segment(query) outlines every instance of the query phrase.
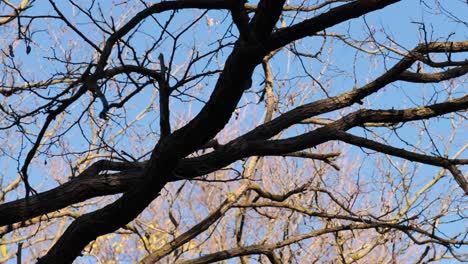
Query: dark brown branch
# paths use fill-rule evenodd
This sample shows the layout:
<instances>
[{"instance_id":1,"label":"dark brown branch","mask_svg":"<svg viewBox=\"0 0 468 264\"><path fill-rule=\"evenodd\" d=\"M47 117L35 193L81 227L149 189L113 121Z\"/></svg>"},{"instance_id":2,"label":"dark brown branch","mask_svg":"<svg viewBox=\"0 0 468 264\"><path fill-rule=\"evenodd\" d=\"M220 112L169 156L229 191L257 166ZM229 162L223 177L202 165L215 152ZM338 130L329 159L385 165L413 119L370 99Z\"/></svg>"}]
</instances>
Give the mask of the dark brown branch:
<instances>
[{"instance_id":1,"label":"dark brown branch","mask_svg":"<svg viewBox=\"0 0 468 264\"><path fill-rule=\"evenodd\" d=\"M164 57L162 53L159 55L159 59L161 70L161 76L162 78L158 81L159 85L159 91L160 113L160 120L161 138L165 138L167 136L171 133L170 120L169 100L170 92L170 88L167 79L166 81L167 71L167 67L164 61Z\"/></svg>"},{"instance_id":2,"label":"dark brown branch","mask_svg":"<svg viewBox=\"0 0 468 264\"><path fill-rule=\"evenodd\" d=\"M240 36L239 37L240 39L244 39L248 41L253 39L256 37L252 34L254 34L251 29L249 22L250 19L243 4L243 1L233 0L231 0L233 3L231 10L231 13L232 19L234 23L237 27Z\"/></svg>"},{"instance_id":3,"label":"dark brown branch","mask_svg":"<svg viewBox=\"0 0 468 264\"><path fill-rule=\"evenodd\" d=\"M280 258L276 255L274 251L273 250L265 254L265 255L269 260L272 264L281 264L283 263Z\"/></svg>"},{"instance_id":4,"label":"dark brown branch","mask_svg":"<svg viewBox=\"0 0 468 264\"><path fill-rule=\"evenodd\" d=\"M430 156L413 152L398 148L387 145L368 139L357 136L341 131L332 132L337 139L342 141L353 145L370 149L383 153L394 156L402 158L408 160L440 167L445 168L451 171L454 178L458 184L462 189L467 196L468 194L468 183L464 176L460 172L455 165L468 164L468 160L463 160L455 159L453 160L441 157Z\"/></svg>"},{"instance_id":5,"label":"dark brown branch","mask_svg":"<svg viewBox=\"0 0 468 264\"><path fill-rule=\"evenodd\" d=\"M299 106L285 113L271 121L258 127L245 135L245 139L267 139L277 134L281 131L290 126L298 123L308 118L325 113L346 107L359 102L366 97L378 91L387 85L397 80L401 73L409 68L417 60L416 55L425 52L441 52L445 50L447 52L462 52L468 50L468 41L463 42L437 42L417 45L407 56L403 58L396 64L382 75L371 82L357 89L332 97Z\"/></svg>"},{"instance_id":6,"label":"dark brown branch","mask_svg":"<svg viewBox=\"0 0 468 264\"><path fill-rule=\"evenodd\" d=\"M126 73L126 74L133 73L138 73L152 78L159 82L160 81L162 80L162 76L160 72L158 71L149 69L141 66L133 65L123 65L121 66L115 67L110 69L106 69L98 78L111 78L119 74Z\"/></svg>"},{"instance_id":7,"label":"dark brown branch","mask_svg":"<svg viewBox=\"0 0 468 264\"><path fill-rule=\"evenodd\" d=\"M115 202L91 213L85 214L74 221L67 229L45 256L39 259L37 263L71 263L78 257L85 246L90 242L100 236L112 232L125 225L132 220L147 207L148 204L155 199L164 186L164 183L150 182L146 181L128 191L119 199Z\"/></svg>"},{"instance_id":8,"label":"dark brown branch","mask_svg":"<svg viewBox=\"0 0 468 264\"><path fill-rule=\"evenodd\" d=\"M305 12L309 12L317 10L326 6L337 2L342 1L343 0L329 0L322 3L319 3L315 5L310 6L302 5L298 6L292 5L286 5L281 9L284 11L294 11ZM245 7L248 10L253 11L257 10L257 6L252 5L250 4L246 4Z\"/></svg>"},{"instance_id":9,"label":"dark brown branch","mask_svg":"<svg viewBox=\"0 0 468 264\"><path fill-rule=\"evenodd\" d=\"M302 38L313 35L318 32L330 27L351 19L356 18L368 13L385 7L400 1L401 0L382 0L378 1L374 0L367 0L365 1L356 1L333 8L327 12L292 26L280 30L272 35L268 48L271 50L275 50L288 44L289 43Z\"/></svg>"},{"instance_id":10,"label":"dark brown branch","mask_svg":"<svg viewBox=\"0 0 468 264\"><path fill-rule=\"evenodd\" d=\"M252 30L256 37L258 41L262 42L261 45L266 45L266 43L263 43L270 35L282 12L283 5L287 0L261 0L258 5L254 16L251 22ZM273 49L269 52L276 50L277 49Z\"/></svg>"},{"instance_id":11,"label":"dark brown branch","mask_svg":"<svg viewBox=\"0 0 468 264\"><path fill-rule=\"evenodd\" d=\"M50 0L49 0L55 11L61 19L61 20L65 22L66 25L70 28L77 34L87 43L97 51L100 53L102 53L101 49L87 37L86 36L86 35L77 29L66 17L60 10L56 5L54 1Z\"/></svg>"},{"instance_id":12,"label":"dark brown branch","mask_svg":"<svg viewBox=\"0 0 468 264\"><path fill-rule=\"evenodd\" d=\"M336 158L338 156L342 154L338 152L334 153L318 154L307 152L295 152L293 153L289 153L282 156L289 157L296 157L320 160L326 163L331 166L336 170L339 172L340 168L337 164L333 162Z\"/></svg>"},{"instance_id":13,"label":"dark brown branch","mask_svg":"<svg viewBox=\"0 0 468 264\"><path fill-rule=\"evenodd\" d=\"M289 153L313 147L328 141L335 139L333 135L334 131L339 130L346 130L370 122L390 122L395 123L412 121L426 119L457 111L462 111L468 108L468 96L463 97L437 104L421 107L411 108L403 110L369 110L365 109L350 114L328 125L298 136L277 140L263 140L261 134L256 138L249 140L255 134L250 132L222 146L217 150L199 157L185 160L183 160L178 168L174 172L175 180L181 179L195 175L202 175L207 174L230 164L236 160L251 156L283 155ZM268 123L254 129L254 131L261 127L269 132Z\"/></svg>"},{"instance_id":14,"label":"dark brown branch","mask_svg":"<svg viewBox=\"0 0 468 264\"><path fill-rule=\"evenodd\" d=\"M266 54L256 46L250 46L238 41L226 62L224 69L217 82L209 101L195 117L186 125L160 141L153 150L145 176L145 182L126 193L114 203L92 213L85 215L74 221L40 263L69 263L78 256L83 248L91 241L102 235L113 232L133 219L147 207L150 202L158 196L160 191L169 180L169 176L177 165L178 161L198 149L212 139L228 122L244 91L251 87L251 79L254 69ZM125 25L108 39L102 53L96 69L96 74L99 75L104 67L111 52L112 47L117 40L141 21L145 16L140 12ZM156 5L184 3L185 1L163 2Z\"/></svg>"},{"instance_id":15,"label":"dark brown branch","mask_svg":"<svg viewBox=\"0 0 468 264\"><path fill-rule=\"evenodd\" d=\"M141 170L128 170L130 166L123 163L116 163L102 160L95 163L89 167L78 176L72 180L56 188L30 197L26 206L25 199L21 199L0 205L0 227L18 222L24 219L29 219L46 213L55 211L78 202L81 202L93 197L120 193L127 190L130 186L134 185L142 179ZM97 175L104 170L122 170L127 169L128 171L121 173L105 175Z\"/></svg>"},{"instance_id":16,"label":"dark brown branch","mask_svg":"<svg viewBox=\"0 0 468 264\"><path fill-rule=\"evenodd\" d=\"M419 83L429 83L438 82L451 79L462 76L468 72L468 65L454 68L442 72L430 74L428 73L415 73L407 71L401 73L398 79L403 81Z\"/></svg>"},{"instance_id":17,"label":"dark brown branch","mask_svg":"<svg viewBox=\"0 0 468 264\"><path fill-rule=\"evenodd\" d=\"M249 189L254 191L261 197L274 201L278 202L282 202L286 200L295 194L298 194L303 192L307 190L310 184L309 183L305 183L293 189L284 194L277 194L266 191L261 187L257 185L251 185Z\"/></svg>"}]
</instances>

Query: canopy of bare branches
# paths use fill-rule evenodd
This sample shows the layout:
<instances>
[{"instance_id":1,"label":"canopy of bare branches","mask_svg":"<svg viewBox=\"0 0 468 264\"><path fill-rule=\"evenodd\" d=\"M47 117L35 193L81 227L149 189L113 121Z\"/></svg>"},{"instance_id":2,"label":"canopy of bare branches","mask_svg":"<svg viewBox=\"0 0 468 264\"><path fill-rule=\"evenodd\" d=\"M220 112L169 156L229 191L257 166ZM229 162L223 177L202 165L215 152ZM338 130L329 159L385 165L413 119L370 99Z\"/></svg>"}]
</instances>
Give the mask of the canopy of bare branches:
<instances>
[{"instance_id":1,"label":"canopy of bare branches","mask_svg":"<svg viewBox=\"0 0 468 264\"><path fill-rule=\"evenodd\" d=\"M0 4L0 62L0 262L49 263L271 263L426 263L444 260L467 261L466 214L468 148L467 123L468 96L466 83L468 44L466 37L468 7L464 0L443 1L437 0L170 0L166 1L2 0Z\"/></svg>"}]
</instances>

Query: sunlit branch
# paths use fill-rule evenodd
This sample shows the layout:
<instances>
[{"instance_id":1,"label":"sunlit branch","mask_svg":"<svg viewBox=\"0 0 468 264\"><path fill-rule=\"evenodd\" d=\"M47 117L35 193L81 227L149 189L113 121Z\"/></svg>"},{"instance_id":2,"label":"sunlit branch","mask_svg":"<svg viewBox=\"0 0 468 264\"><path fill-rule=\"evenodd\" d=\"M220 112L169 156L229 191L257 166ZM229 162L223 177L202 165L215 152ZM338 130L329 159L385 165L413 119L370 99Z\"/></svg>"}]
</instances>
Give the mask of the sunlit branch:
<instances>
[{"instance_id":1,"label":"sunlit branch","mask_svg":"<svg viewBox=\"0 0 468 264\"><path fill-rule=\"evenodd\" d=\"M12 13L9 15L0 18L0 25L2 25L6 24L10 22L19 16L21 12L22 12L27 9L28 5L30 1L28 0L22 0L18 6L15 6L7 1L5 1L7 5L14 9Z\"/></svg>"}]
</instances>

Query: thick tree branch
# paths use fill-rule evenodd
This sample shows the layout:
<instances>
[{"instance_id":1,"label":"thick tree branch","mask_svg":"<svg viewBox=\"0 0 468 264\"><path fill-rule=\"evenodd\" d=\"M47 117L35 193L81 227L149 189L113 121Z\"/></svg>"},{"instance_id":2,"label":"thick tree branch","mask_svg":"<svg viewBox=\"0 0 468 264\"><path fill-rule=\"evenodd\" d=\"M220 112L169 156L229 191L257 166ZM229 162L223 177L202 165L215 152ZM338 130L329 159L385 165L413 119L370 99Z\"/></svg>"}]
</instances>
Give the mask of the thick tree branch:
<instances>
[{"instance_id":1,"label":"thick tree branch","mask_svg":"<svg viewBox=\"0 0 468 264\"><path fill-rule=\"evenodd\" d=\"M437 42L418 45L416 48L409 52L407 56L403 58L396 64L382 75L371 82L357 89L332 97L299 106L285 113L269 122L259 126L244 136L247 139L266 139L270 138L286 128L308 118L328 112L343 108L359 102L368 96L378 91L387 85L397 80L403 71L409 68L417 60L416 56L422 52L463 52L468 50L468 41L463 42Z\"/></svg>"},{"instance_id":2,"label":"thick tree branch","mask_svg":"<svg viewBox=\"0 0 468 264\"><path fill-rule=\"evenodd\" d=\"M406 122L431 118L453 112L466 110L468 107L468 95L463 97L444 102L423 107L419 107L400 110L359 110L325 126L304 134L284 139L274 140L264 140L261 135L257 138L251 138L252 132L250 132L232 141L212 152L199 157L182 161L184 165L179 167L174 171L175 180L192 175L201 175L210 173L218 169L228 165L239 159L251 156L283 155L289 153L304 150L334 139L334 131L339 130L345 130L371 122L394 122L392 123ZM256 128L253 131L257 130L260 127L265 130L270 131L267 123Z\"/></svg>"},{"instance_id":3,"label":"thick tree branch","mask_svg":"<svg viewBox=\"0 0 468 264\"><path fill-rule=\"evenodd\" d=\"M318 154L301 151L299 152L295 152L282 155L282 156L287 157L295 157L312 159L316 160L320 160L324 162L332 167L339 172L340 168L337 164L333 162L341 153L334 153Z\"/></svg>"},{"instance_id":4,"label":"thick tree branch","mask_svg":"<svg viewBox=\"0 0 468 264\"><path fill-rule=\"evenodd\" d=\"M258 41L262 42L262 46L267 43L263 43L270 35L282 12L282 8L286 0L261 0L258 5L254 16L251 22L252 30L256 37ZM269 51L274 51L274 49Z\"/></svg>"},{"instance_id":5,"label":"thick tree branch","mask_svg":"<svg viewBox=\"0 0 468 264\"><path fill-rule=\"evenodd\" d=\"M161 138L165 138L171 133L170 118L169 101L170 93L170 89L169 84L167 78L167 67L165 63L163 54L162 53L159 55L159 59L161 70L161 76L162 78L158 81L159 85L159 91L160 113L160 122Z\"/></svg>"},{"instance_id":6,"label":"thick tree branch","mask_svg":"<svg viewBox=\"0 0 468 264\"><path fill-rule=\"evenodd\" d=\"M112 232L125 225L141 213L153 199L157 196L164 186L161 181L159 186L154 183L145 181L144 184L140 184L128 191L119 199L115 202L91 213L85 214L74 221L67 229L45 256L39 259L37 263L72 263L74 259L79 256L86 245L99 236Z\"/></svg>"},{"instance_id":7,"label":"thick tree branch","mask_svg":"<svg viewBox=\"0 0 468 264\"><path fill-rule=\"evenodd\" d=\"M286 5L281 9L284 11L291 11L308 12L317 10L326 6L343 0L329 0L315 5L310 6L302 5L298 6L292 5ZM245 8L250 11L256 11L258 7L250 4L245 4Z\"/></svg>"},{"instance_id":8,"label":"thick tree branch","mask_svg":"<svg viewBox=\"0 0 468 264\"><path fill-rule=\"evenodd\" d=\"M147 178L144 183L126 193L114 203L92 213L85 215L74 221L44 258L40 260L41 263L64 262L71 262L89 242L101 235L114 231L133 219L154 199L158 196L159 192L169 180L168 176L177 165L178 160L186 156L204 145L218 133L227 123L244 91L251 87L251 79L254 69L266 54L257 46L248 46L251 44L238 41L226 62L224 69L219 78L208 102L202 109L199 114L186 125L160 141L153 150L146 174ZM138 23L143 15L141 11L119 30L114 33L107 41L97 65L96 74L99 75L106 63L115 42ZM174 2L163 2L162 4Z\"/></svg>"},{"instance_id":9,"label":"thick tree branch","mask_svg":"<svg viewBox=\"0 0 468 264\"><path fill-rule=\"evenodd\" d=\"M400 74L399 80L410 82L421 83L429 83L438 82L451 79L465 75L468 71L468 65L463 66L454 68L441 72L429 74L430 73L416 73L405 71Z\"/></svg>"},{"instance_id":10,"label":"thick tree branch","mask_svg":"<svg viewBox=\"0 0 468 264\"><path fill-rule=\"evenodd\" d=\"M28 219L61 209L67 206L95 197L120 193L125 192L143 180L143 169L128 170L122 173L110 174L99 174L99 172L94 170L95 167L90 167L84 173L70 181L60 186L45 192L30 196L26 206L26 199L21 199L11 202L5 203L0 205L0 226L10 225L24 219Z\"/></svg>"},{"instance_id":11,"label":"thick tree branch","mask_svg":"<svg viewBox=\"0 0 468 264\"><path fill-rule=\"evenodd\" d=\"M271 50L275 50L288 44L296 40L313 35L318 32L343 22L363 15L382 8L400 1L401 0L359 0L333 8L327 12L292 26L284 28L273 34L269 43L268 48Z\"/></svg>"}]
</instances>

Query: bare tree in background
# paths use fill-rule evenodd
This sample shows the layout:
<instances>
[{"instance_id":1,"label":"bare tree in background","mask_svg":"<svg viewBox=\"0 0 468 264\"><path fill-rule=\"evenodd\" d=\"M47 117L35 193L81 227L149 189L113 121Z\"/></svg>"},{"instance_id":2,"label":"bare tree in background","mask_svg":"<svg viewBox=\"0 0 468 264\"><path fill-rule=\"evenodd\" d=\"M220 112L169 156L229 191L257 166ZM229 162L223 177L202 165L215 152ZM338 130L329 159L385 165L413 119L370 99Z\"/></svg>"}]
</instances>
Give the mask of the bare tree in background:
<instances>
[{"instance_id":1,"label":"bare tree in background","mask_svg":"<svg viewBox=\"0 0 468 264\"><path fill-rule=\"evenodd\" d=\"M468 190L466 175L466 111L468 107L466 84L468 41L461 39L468 24L458 16L468 10L465 1L354 0L287 1L283 0L240 1L230 0L118 1L4 1L0 1L1 54L0 159L0 263L16 258L18 262L59 263L83 262L206 263L234 260L243 263L425 263L448 259L466 262L466 197ZM425 18L394 28L386 23L405 13L412 3ZM455 30L436 26L443 21ZM408 39L409 26L416 32Z\"/></svg>"}]
</instances>

